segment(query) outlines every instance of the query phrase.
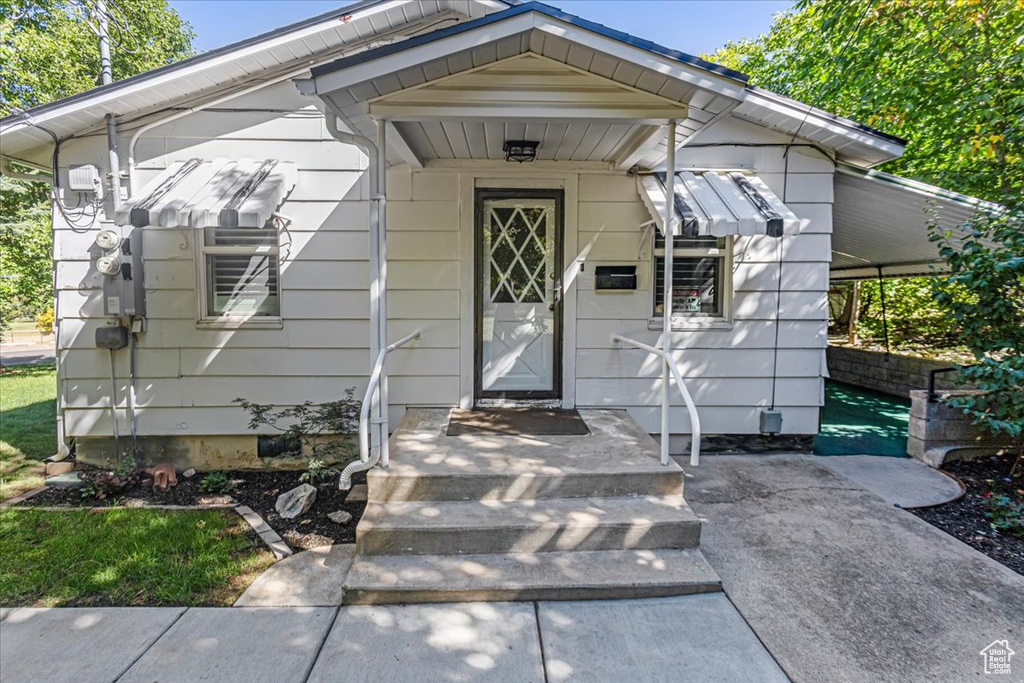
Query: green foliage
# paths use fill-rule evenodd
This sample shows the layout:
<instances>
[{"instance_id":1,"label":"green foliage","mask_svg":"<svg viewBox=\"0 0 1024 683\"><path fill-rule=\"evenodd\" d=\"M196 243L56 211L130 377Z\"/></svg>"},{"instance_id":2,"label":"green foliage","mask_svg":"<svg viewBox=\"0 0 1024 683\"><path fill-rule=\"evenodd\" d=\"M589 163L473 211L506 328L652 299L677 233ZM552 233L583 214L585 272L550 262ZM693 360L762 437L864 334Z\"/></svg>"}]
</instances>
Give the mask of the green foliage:
<instances>
[{"instance_id":1,"label":"green foliage","mask_svg":"<svg viewBox=\"0 0 1024 683\"><path fill-rule=\"evenodd\" d=\"M911 345L924 345L942 347L955 343L957 336L956 327L946 311L935 301L934 292L937 285L933 278L905 278L885 281L885 300L890 344L895 348ZM861 283L858 329L864 336L881 340L884 336L884 330L881 301L881 287L877 281L866 281Z\"/></svg>"},{"instance_id":2,"label":"green foliage","mask_svg":"<svg viewBox=\"0 0 1024 683\"><path fill-rule=\"evenodd\" d=\"M0 62L6 66L0 71L0 115L6 115L82 92L100 84L100 60L93 11L96 3L85 0L0 0ZM175 62L192 54L193 31L164 0L108 0L113 78L118 80Z\"/></svg>"},{"instance_id":3,"label":"green foliage","mask_svg":"<svg viewBox=\"0 0 1024 683\"><path fill-rule=\"evenodd\" d=\"M143 480L144 474L141 470L135 467L134 459L126 458L118 468L112 471L95 469L84 470L79 472L79 478L85 482L81 490L83 498L95 498L99 500L103 500L116 497L137 485Z\"/></svg>"},{"instance_id":4,"label":"green foliage","mask_svg":"<svg viewBox=\"0 0 1024 683\"><path fill-rule=\"evenodd\" d=\"M272 405L255 403L239 397L233 401L250 415L249 428L255 430L268 427L282 433L287 440L301 445L300 451L288 454L298 456L305 454L316 460L333 461L348 457L353 449L350 440L325 437L349 436L356 433L361 405L354 397L354 388L348 388L342 400L315 405L309 401L289 408L276 408Z\"/></svg>"},{"instance_id":5,"label":"green foliage","mask_svg":"<svg viewBox=\"0 0 1024 683\"><path fill-rule=\"evenodd\" d=\"M1002 212L980 213L969 223L956 230L941 230L933 225L931 239L938 243L941 254L950 266L950 275L941 280L936 293L937 303L950 311L959 331L961 343L974 355L976 363L958 373L961 380L980 389L981 393L952 397L947 400L993 432L1024 443L1024 209L1010 209Z\"/></svg>"},{"instance_id":6,"label":"green foliage","mask_svg":"<svg viewBox=\"0 0 1024 683\"><path fill-rule=\"evenodd\" d=\"M229 493L237 487L236 483L228 478L226 474L222 472L211 472L203 477L200 483L199 487L203 492L225 494Z\"/></svg>"},{"instance_id":7,"label":"green foliage","mask_svg":"<svg viewBox=\"0 0 1024 683\"><path fill-rule=\"evenodd\" d=\"M769 32L755 39L728 43L708 59L751 75L751 83L908 139L907 154L884 169L998 202L1024 192L1024 50L1020 39L1024 32L1024 4L1017 0L799 0L793 9L777 16Z\"/></svg>"},{"instance_id":8,"label":"green foliage","mask_svg":"<svg viewBox=\"0 0 1024 683\"><path fill-rule=\"evenodd\" d=\"M0 177L0 195L4 196L0 210L0 318L7 322L19 315L36 316L53 305L53 293L52 247L48 203L40 203L38 190L27 183L17 183Z\"/></svg>"},{"instance_id":9,"label":"green foliage","mask_svg":"<svg viewBox=\"0 0 1024 683\"><path fill-rule=\"evenodd\" d=\"M990 523L993 528L1001 532L1020 536L1024 536L1024 500L1016 501L1005 495L1000 495L989 498L989 513Z\"/></svg>"},{"instance_id":10,"label":"green foliage","mask_svg":"<svg viewBox=\"0 0 1024 683\"><path fill-rule=\"evenodd\" d=\"M3 550L0 554L0 604L7 606L190 606L205 605L230 606L255 577L275 561L242 518L230 511L173 511L134 509L48 511L11 508L0 510L0 536L3 540Z\"/></svg>"},{"instance_id":11,"label":"green foliage","mask_svg":"<svg viewBox=\"0 0 1024 683\"><path fill-rule=\"evenodd\" d=\"M313 484L314 485L338 473L337 471L322 460L318 458L311 458L308 463L306 471L301 474L299 478L301 482Z\"/></svg>"}]
</instances>

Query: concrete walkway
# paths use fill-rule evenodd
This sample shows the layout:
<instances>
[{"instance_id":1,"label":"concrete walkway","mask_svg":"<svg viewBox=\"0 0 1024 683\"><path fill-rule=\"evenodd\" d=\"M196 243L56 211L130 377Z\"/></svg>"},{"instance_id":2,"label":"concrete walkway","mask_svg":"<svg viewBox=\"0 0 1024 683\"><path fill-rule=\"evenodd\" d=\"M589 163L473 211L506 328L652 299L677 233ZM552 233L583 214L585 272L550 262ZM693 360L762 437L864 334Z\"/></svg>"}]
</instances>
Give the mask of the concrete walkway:
<instances>
[{"instance_id":1,"label":"concrete walkway","mask_svg":"<svg viewBox=\"0 0 1024 683\"><path fill-rule=\"evenodd\" d=\"M821 464L825 458L809 456L719 456L703 458L700 467L689 470L685 497L705 522L700 547L721 576L727 595L793 681L849 683L980 680L983 676L981 650L996 640L1008 639L1010 648L1024 653L1024 578ZM1024 681L1024 654L1008 676L999 676L1000 680Z\"/></svg>"},{"instance_id":2,"label":"concrete walkway","mask_svg":"<svg viewBox=\"0 0 1024 683\"><path fill-rule=\"evenodd\" d=\"M200 608L18 609L7 612L0 624L0 682L97 683L102 682L165 683L273 681L277 683L477 681L526 682L600 681L726 683L784 682L788 680L724 594L714 594L640 600L540 603L472 603L437 605L264 608Z\"/></svg>"},{"instance_id":3,"label":"concrete walkway","mask_svg":"<svg viewBox=\"0 0 1024 683\"><path fill-rule=\"evenodd\" d=\"M956 500L963 495L963 488L957 480L913 458L895 458L886 456L853 455L849 456L819 456L815 462L853 481L894 505L904 508L911 508L933 506Z\"/></svg>"}]
</instances>

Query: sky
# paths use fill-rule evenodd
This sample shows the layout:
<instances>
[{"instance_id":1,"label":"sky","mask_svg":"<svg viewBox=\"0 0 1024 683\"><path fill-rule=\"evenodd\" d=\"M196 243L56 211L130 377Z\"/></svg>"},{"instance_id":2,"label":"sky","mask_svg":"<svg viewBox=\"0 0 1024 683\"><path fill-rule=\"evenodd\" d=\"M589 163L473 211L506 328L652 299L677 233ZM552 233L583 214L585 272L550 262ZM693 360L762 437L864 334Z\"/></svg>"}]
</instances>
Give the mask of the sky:
<instances>
[{"instance_id":1,"label":"sky","mask_svg":"<svg viewBox=\"0 0 1024 683\"><path fill-rule=\"evenodd\" d=\"M730 40L755 37L769 28L774 13L782 11L795 4L789 0L547 0L549 4L584 18L690 54L710 53ZM347 0L168 0L170 4L196 31L194 45L199 52L209 50L350 4Z\"/></svg>"}]
</instances>

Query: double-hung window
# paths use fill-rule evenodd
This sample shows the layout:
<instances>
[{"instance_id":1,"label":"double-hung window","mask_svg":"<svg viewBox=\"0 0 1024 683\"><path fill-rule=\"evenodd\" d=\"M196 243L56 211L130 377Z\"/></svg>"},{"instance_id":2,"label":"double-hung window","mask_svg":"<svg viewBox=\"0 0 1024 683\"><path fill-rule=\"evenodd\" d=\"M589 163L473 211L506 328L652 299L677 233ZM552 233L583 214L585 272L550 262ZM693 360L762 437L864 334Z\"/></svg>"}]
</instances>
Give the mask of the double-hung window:
<instances>
[{"instance_id":1,"label":"double-hung window","mask_svg":"<svg viewBox=\"0 0 1024 683\"><path fill-rule=\"evenodd\" d=\"M261 228L240 228L212 227L203 229L200 241L202 283L200 301L200 316L202 322L218 323L272 323L280 320L279 242L276 224L271 220Z\"/></svg>"},{"instance_id":2,"label":"double-hung window","mask_svg":"<svg viewBox=\"0 0 1024 683\"><path fill-rule=\"evenodd\" d=\"M673 321L682 325L728 319L729 315L728 289L730 280L729 269L730 239L722 237L706 237L686 238L677 236L673 241L673 284L672 307ZM654 276L653 317L662 317L664 311L665 239L657 231L654 238Z\"/></svg>"}]
</instances>

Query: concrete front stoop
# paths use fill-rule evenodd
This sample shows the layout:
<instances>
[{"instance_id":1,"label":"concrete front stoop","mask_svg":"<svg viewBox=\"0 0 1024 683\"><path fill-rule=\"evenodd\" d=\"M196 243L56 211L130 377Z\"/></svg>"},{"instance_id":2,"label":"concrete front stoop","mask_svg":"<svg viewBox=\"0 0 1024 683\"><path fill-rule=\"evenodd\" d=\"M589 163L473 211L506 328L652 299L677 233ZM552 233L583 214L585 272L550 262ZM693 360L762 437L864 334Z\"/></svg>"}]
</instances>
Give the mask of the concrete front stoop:
<instances>
[{"instance_id":1,"label":"concrete front stoop","mask_svg":"<svg viewBox=\"0 0 1024 683\"><path fill-rule=\"evenodd\" d=\"M368 472L368 505L357 528L357 556L345 580L343 601L348 604L589 599L656 597L720 591L722 583L699 550L700 523L683 498L683 470L675 463L661 467L656 443L623 411L580 411L592 434L585 436L518 436L482 434L446 437L449 410L411 409L391 438L391 468Z\"/></svg>"}]
</instances>

